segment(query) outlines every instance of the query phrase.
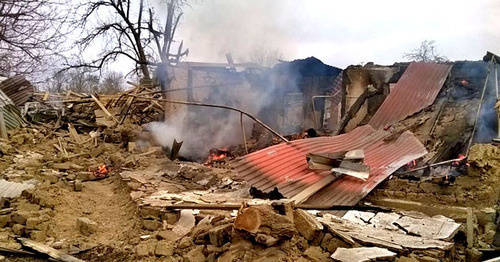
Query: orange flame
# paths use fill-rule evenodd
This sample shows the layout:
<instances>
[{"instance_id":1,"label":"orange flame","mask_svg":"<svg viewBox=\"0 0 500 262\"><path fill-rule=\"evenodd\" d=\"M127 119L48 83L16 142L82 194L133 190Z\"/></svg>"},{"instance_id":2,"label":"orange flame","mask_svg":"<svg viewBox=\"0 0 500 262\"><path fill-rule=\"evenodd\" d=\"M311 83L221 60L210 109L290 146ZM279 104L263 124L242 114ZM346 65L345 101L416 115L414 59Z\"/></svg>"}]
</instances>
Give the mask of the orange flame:
<instances>
[{"instance_id":1,"label":"orange flame","mask_svg":"<svg viewBox=\"0 0 500 262\"><path fill-rule=\"evenodd\" d=\"M94 176L99 177L106 177L107 175L111 170L112 169L103 164L98 166L97 170L93 171Z\"/></svg>"},{"instance_id":2,"label":"orange flame","mask_svg":"<svg viewBox=\"0 0 500 262\"><path fill-rule=\"evenodd\" d=\"M417 161L416 160L412 160L412 161L408 163L408 166L410 170L414 169L417 165Z\"/></svg>"}]
</instances>

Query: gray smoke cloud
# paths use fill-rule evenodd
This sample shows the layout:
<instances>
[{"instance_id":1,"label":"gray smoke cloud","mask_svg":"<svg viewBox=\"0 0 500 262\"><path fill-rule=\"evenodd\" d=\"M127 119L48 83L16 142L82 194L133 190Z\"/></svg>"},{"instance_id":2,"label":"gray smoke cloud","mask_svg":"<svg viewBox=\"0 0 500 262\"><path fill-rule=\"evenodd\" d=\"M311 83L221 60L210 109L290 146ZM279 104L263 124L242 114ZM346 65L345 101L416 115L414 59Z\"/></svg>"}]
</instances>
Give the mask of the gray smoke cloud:
<instances>
[{"instance_id":1,"label":"gray smoke cloud","mask_svg":"<svg viewBox=\"0 0 500 262\"><path fill-rule=\"evenodd\" d=\"M152 133L157 143L163 146L170 147L175 138L178 142L184 141L180 154L183 156L196 161L204 161L208 153L211 148L224 149L229 149L230 146L241 144L243 140L240 122L240 113L226 109L208 107L192 106L182 106L180 111L187 111L187 114L179 114L165 122L155 122L147 124L147 129ZM274 97L274 84L270 81L258 81L258 83L262 83L266 86L259 86L254 84L245 77L236 85L224 85L209 89L208 97L200 102L209 104L224 105L242 110L254 116L265 114L265 108L272 104ZM243 122L247 140L251 137L252 126L256 122L243 115Z\"/></svg>"}]
</instances>

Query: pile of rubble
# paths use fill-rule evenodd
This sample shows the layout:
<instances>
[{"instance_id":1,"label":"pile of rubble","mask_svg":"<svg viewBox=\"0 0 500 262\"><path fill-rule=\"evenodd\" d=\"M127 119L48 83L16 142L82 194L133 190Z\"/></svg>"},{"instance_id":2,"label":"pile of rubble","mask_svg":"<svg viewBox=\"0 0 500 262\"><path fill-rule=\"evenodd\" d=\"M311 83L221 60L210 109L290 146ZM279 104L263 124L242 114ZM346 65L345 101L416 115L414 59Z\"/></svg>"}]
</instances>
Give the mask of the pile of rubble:
<instances>
[{"instance_id":1,"label":"pile of rubble","mask_svg":"<svg viewBox=\"0 0 500 262\"><path fill-rule=\"evenodd\" d=\"M175 141L171 147L160 146L143 124L160 120L164 112L160 93L139 85L121 94L111 95L35 92L29 83L19 77L0 83L0 96L12 96L0 113L0 176L0 253L13 258L19 256L26 258L41 257L64 261L354 261L388 260L393 261L478 261L487 257L499 245L497 207L500 163L498 145L477 144L469 149L467 156L436 166L428 165L452 153L443 147L463 148L464 135L456 130L445 136L447 127L462 126L462 130L470 129L463 120L453 122L453 110L458 110L457 117L465 116L470 110L461 100L443 109L443 104L449 103L447 96L439 91L451 71L451 65L409 64L407 74L423 74L428 70L439 70L438 79L430 85L434 96L398 116L377 97L368 96L354 103L361 110L365 98L375 102L381 109L366 108L366 118L359 120L356 112L341 121L349 131L337 136L326 136L312 129L278 139L268 129L256 125L243 145L209 151L206 161L198 163L177 158L181 144ZM398 89L415 96L421 91L402 81ZM394 91L385 97L386 101L408 98L408 94ZM370 88L390 89L389 84L374 78Z\"/></svg>"}]
</instances>

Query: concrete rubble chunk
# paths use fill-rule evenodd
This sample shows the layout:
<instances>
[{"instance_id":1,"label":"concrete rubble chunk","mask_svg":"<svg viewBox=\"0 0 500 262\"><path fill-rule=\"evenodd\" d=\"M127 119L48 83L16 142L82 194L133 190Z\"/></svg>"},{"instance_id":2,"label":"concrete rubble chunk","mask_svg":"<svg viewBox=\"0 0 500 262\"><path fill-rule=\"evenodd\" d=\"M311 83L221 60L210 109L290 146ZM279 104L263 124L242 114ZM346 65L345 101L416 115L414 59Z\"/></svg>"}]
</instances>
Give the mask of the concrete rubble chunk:
<instances>
[{"instance_id":1,"label":"concrete rubble chunk","mask_svg":"<svg viewBox=\"0 0 500 262\"><path fill-rule=\"evenodd\" d=\"M375 213L369 212L358 211L354 210L349 210L342 218L358 224L364 225L368 223L375 215Z\"/></svg>"},{"instance_id":2,"label":"concrete rubble chunk","mask_svg":"<svg viewBox=\"0 0 500 262\"><path fill-rule=\"evenodd\" d=\"M300 209L296 209L294 212L294 220L295 226L298 232L308 240L311 240L318 236L321 231L323 230L323 226L319 221L315 219L313 215L304 210Z\"/></svg>"},{"instance_id":3,"label":"concrete rubble chunk","mask_svg":"<svg viewBox=\"0 0 500 262\"><path fill-rule=\"evenodd\" d=\"M193 214L193 210L182 210L180 216L179 220L174 224L173 231L174 232L180 236L184 236L185 235L195 226L195 221L196 223L195 217Z\"/></svg>"},{"instance_id":4,"label":"concrete rubble chunk","mask_svg":"<svg viewBox=\"0 0 500 262\"><path fill-rule=\"evenodd\" d=\"M404 216L397 220L395 223L410 233L432 239L446 240L450 240L457 232L461 224L457 223L453 220L440 215L431 217L416 218L408 216Z\"/></svg>"},{"instance_id":5,"label":"concrete rubble chunk","mask_svg":"<svg viewBox=\"0 0 500 262\"><path fill-rule=\"evenodd\" d=\"M358 262L371 261L377 259L388 259L396 256L396 253L389 251L388 249L375 247L363 247L361 248L339 248L332 254L331 258L337 261L346 262Z\"/></svg>"},{"instance_id":6,"label":"concrete rubble chunk","mask_svg":"<svg viewBox=\"0 0 500 262\"><path fill-rule=\"evenodd\" d=\"M379 212L370 220L370 224L374 226L376 228L382 228L396 231L400 230L394 223L402 216L396 213L389 213Z\"/></svg>"},{"instance_id":7,"label":"concrete rubble chunk","mask_svg":"<svg viewBox=\"0 0 500 262\"><path fill-rule=\"evenodd\" d=\"M97 223L87 218L81 217L79 218L77 218L77 227L80 233L81 233L86 236L88 236L97 231Z\"/></svg>"},{"instance_id":8,"label":"concrete rubble chunk","mask_svg":"<svg viewBox=\"0 0 500 262\"><path fill-rule=\"evenodd\" d=\"M79 192L83 190L83 184L81 180L75 180L74 183L74 191L75 191Z\"/></svg>"},{"instance_id":9,"label":"concrete rubble chunk","mask_svg":"<svg viewBox=\"0 0 500 262\"><path fill-rule=\"evenodd\" d=\"M173 245L165 241L159 241L156 246L155 249L155 255L158 256L172 256L174 252L174 248Z\"/></svg>"},{"instance_id":10,"label":"concrete rubble chunk","mask_svg":"<svg viewBox=\"0 0 500 262\"><path fill-rule=\"evenodd\" d=\"M186 254L183 258L184 260L184 262L204 262L205 260L205 256L203 253L203 246L197 246Z\"/></svg>"},{"instance_id":11,"label":"concrete rubble chunk","mask_svg":"<svg viewBox=\"0 0 500 262\"><path fill-rule=\"evenodd\" d=\"M232 225L230 224L224 224L226 225L221 225L216 227L212 229L208 232L210 241L211 244L217 247L219 247L223 245L226 241L229 234L232 229Z\"/></svg>"},{"instance_id":12,"label":"concrete rubble chunk","mask_svg":"<svg viewBox=\"0 0 500 262\"><path fill-rule=\"evenodd\" d=\"M26 220L26 228L29 229L35 229L37 225L38 225L43 221L38 217L31 217Z\"/></svg>"},{"instance_id":13,"label":"concrete rubble chunk","mask_svg":"<svg viewBox=\"0 0 500 262\"><path fill-rule=\"evenodd\" d=\"M144 229L151 231L155 231L161 227L162 225L162 223L156 220L148 219L147 219L143 221L143 225Z\"/></svg>"}]
</instances>

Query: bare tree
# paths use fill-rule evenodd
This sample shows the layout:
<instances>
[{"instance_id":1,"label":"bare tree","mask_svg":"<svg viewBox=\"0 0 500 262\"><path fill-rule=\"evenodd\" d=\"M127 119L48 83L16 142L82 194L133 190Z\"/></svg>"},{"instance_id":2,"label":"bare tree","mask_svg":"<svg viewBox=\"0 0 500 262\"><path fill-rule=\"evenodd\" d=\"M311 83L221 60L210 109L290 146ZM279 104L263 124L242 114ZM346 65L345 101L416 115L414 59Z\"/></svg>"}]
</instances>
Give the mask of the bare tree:
<instances>
[{"instance_id":1,"label":"bare tree","mask_svg":"<svg viewBox=\"0 0 500 262\"><path fill-rule=\"evenodd\" d=\"M283 60L283 54L279 48L270 48L262 44L258 44L260 45L255 45L252 49L249 55L250 61L258 64L265 67L271 67L277 64L281 60Z\"/></svg>"},{"instance_id":2,"label":"bare tree","mask_svg":"<svg viewBox=\"0 0 500 262\"><path fill-rule=\"evenodd\" d=\"M433 41L423 40L425 41L422 41L419 47L414 49L409 53L405 53L402 57L411 61L424 62L446 62L450 60L445 56L440 55L437 51L435 45L435 41L431 40Z\"/></svg>"},{"instance_id":3,"label":"bare tree","mask_svg":"<svg viewBox=\"0 0 500 262\"><path fill-rule=\"evenodd\" d=\"M43 61L61 51L61 43L66 32L62 29L70 16L69 12L60 12L61 5L55 0L0 0L0 73L6 75L18 73L28 74L32 73L44 65Z\"/></svg>"},{"instance_id":4,"label":"bare tree","mask_svg":"<svg viewBox=\"0 0 500 262\"><path fill-rule=\"evenodd\" d=\"M80 6L86 9L82 18L82 26L90 29L90 33L78 42L84 51L92 45L100 42L105 44L98 58L91 61L83 61L76 65L70 65L70 67L85 67L102 70L105 65L121 57L127 58L134 62L136 66L135 72L140 73L144 79L151 79L151 66L168 65L178 62L181 57L188 54L188 50L183 50L182 41L178 46L176 55L171 53L174 42L174 36L182 14L181 7L185 4L184 0L175 0L161 1L161 4L167 6L167 15L162 24L161 18L155 14L155 10L150 2L146 0L133 1L115 0L92 0Z\"/></svg>"},{"instance_id":5,"label":"bare tree","mask_svg":"<svg viewBox=\"0 0 500 262\"><path fill-rule=\"evenodd\" d=\"M80 93L96 93L100 91L100 76L94 72L87 68L77 68L75 69L67 70L59 73L52 77L48 79L48 91L59 93L65 92L69 90Z\"/></svg>"},{"instance_id":6,"label":"bare tree","mask_svg":"<svg viewBox=\"0 0 500 262\"><path fill-rule=\"evenodd\" d=\"M105 76L101 79L100 84L100 93L111 94L119 93L120 92L124 90L124 76L122 73L114 71L110 71L105 74Z\"/></svg>"}]
</instances>

